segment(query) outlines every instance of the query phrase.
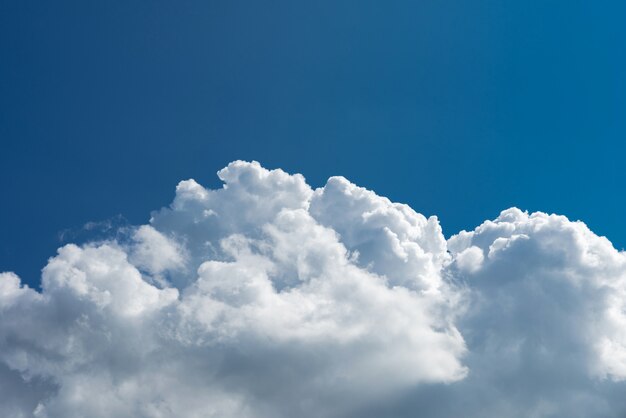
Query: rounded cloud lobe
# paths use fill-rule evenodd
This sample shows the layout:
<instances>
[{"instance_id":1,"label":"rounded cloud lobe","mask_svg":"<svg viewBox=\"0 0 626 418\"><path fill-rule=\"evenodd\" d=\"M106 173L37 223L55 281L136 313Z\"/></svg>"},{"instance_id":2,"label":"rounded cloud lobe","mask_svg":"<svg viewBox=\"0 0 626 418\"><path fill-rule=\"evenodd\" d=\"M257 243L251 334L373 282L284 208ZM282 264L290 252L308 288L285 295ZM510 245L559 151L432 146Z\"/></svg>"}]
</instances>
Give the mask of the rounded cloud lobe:
<instances>
[{"instance_id":1,"label":"rounded cloud lobe","mask_svg":"<svg viewBox=\"0 0 626 418\"><path fill-rule=\"evenodd\" d=\"M463 231L446 242L436 217L429 218L336 176L314 191L301 176L264 168L257 163L236 161L217 173L225 186L209 191L191 179L178 184L173 204L153 213L149 225L138 226L123 238L62 247L43 270L41 293L23 286L13 273L0 273L0 390L11 395L0 399L0 415L10 417L188 417L511 416L623 416L625 404L619 395L626 377L626 255L581 224L559 216L508 210L470 232Z\"/></svg>"}]
</instances>

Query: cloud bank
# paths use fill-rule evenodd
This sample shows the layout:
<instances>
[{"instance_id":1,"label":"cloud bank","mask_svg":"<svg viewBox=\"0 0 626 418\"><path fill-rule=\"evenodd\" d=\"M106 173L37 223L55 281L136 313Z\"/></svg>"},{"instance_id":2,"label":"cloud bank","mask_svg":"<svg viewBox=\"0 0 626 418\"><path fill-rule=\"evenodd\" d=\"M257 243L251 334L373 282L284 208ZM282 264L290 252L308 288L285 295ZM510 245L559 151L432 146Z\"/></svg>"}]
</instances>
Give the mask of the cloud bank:
<instances>
[{"instance_id":1,"label":"cloud bank","mask_svg":"<svg viewBox=\"0 0 626 418\"><path fill-rule=\"evenodd\" d=\"M622 417L626 412L626 313L626 255L583 225L561 216L507 209L496 219L445 240L436 217L427 218L403 204L394 203L340 177L330 178L324 187L313 190L301 175L263 169L259 164L235 161L218 173L224 187L210 191L192 180L179 183L173 204L153 213L149 224L127 229L113 239L62 247L43 270L41 292L25 287L14 273L0 273L0 415L6 417L381 417L487 417Z\"/></svg>"}]
</instances>

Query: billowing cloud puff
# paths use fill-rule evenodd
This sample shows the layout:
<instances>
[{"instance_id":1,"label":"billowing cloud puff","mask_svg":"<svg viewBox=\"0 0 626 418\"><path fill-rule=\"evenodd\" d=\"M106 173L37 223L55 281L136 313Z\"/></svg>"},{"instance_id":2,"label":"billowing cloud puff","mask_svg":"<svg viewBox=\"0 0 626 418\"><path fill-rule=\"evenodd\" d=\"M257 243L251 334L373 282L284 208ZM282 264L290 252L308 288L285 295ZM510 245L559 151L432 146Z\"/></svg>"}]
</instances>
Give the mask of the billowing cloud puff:
<instances>
[{"instance_id":1,"label":"billowing cloud puff","mask_svg":"<svg viewBox=\"0 0 626 418\"><path fill-rule=\"evenodd\" d=\"M225 186L209 191L191 179L179 183L173 204L152 214L151 221L111 240L63 246L43 270L41 292L26 288L13 273L0 273L0 416L13 417L211 417L498 416L517 417L579 416L620 417L626 410L622 396L626 374L626 256L581 223L553 215L508 210L470 232L461 232L446 242L436 217L429 218L336 176L323 187L312 191L303 177L239 161L218 172Z\"/></svg>"},{"instance_id":2,"label":"billowing cloud puff","mask_svg":"<svg viewBox=\"0 0 626 418\"><path fill-rule=\"evenodd\" d=\"M469 233L464 231L447 240L452 261L445 269L445 276L469 290L467 310L455 322L466 342L468 351L462 362L470 369L467 378L450 385L426 385L408 390L382 405L364 412L359 416L417 416L442 417L461 416L474 418L485 417L626 417L625 389L626 328L626 253L616 251L606 238L596 236L582 222L570 222L566 217L539 213L529 214L514 208L503 211L494 221L487 221Z\"/></svg>"}]
</instances>

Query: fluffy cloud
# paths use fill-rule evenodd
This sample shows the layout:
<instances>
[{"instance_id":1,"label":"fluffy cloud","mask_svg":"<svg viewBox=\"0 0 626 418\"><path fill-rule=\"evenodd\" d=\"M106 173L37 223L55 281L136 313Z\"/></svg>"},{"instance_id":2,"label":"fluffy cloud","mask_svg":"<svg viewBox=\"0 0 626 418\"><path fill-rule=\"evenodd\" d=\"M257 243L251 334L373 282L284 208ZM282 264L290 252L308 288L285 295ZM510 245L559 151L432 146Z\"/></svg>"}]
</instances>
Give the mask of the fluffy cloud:
<instances>
[{"instance_id":1,"label":"fluffy cloud","mask_svg":"<svg viewBox=\"0 0 626 418\"><path fill-rule=\"evenodd\" d=\"M438 417L462 416L467 417L623 417L626 413L625 389L626 331L626 254L616 251L606 238L596 236L582 222L570 222L566 217L539 213L528 214L514 208L502 212L494 221L487 221L469 233L464 231L447 240L452 261L445 269L447 277L467 287L469 293L467 309L456 323L466 342L469 351L463 362L470 369L467 378L450 385L431 385L413 389L382 406L363 412L362 416L413 416L418 409L422 411L421 416Z\"/></svg>"},{"instance_id":2,"label":"fluffy cloud","mask_svg":"<svg viewBox=\"0 0 626 418\"><path fill-rule=\"evenodd\" d=\"M332 177L323 188L312 190L302 177L238 160L218 173L225 186L209 191L191 179L179 183L173 204L153 213L150 222L112 240L62 247L43 270L41 292L26 288L13 273L0 273L0 415L10 417L199 417L504 416L515 417L582 416L621 417L626 409L620 393L626 386L626 256L581 223L553 215L508 210L470 232L463 231L446 242L436 217L426 218L405 205L393 203L340 177Z\"/></svg>"}]
</instances>

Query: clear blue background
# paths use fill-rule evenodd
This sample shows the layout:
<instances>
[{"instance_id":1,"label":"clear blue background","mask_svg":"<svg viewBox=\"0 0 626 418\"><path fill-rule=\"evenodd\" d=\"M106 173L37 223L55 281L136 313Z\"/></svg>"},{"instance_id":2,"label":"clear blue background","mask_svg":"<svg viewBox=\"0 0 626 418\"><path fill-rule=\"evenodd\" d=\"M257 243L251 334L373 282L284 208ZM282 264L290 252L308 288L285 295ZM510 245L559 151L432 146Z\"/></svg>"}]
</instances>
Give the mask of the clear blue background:
<instances>
[{"instance_id":1,"label":"clear blue background","mask_svg":"<svg viewBox=\"0 0 626 418\"><path fill-rule=\"evenodd\" d=\"M425 0L421 1L164 1L160 0L60 1L0 0L0 271L14 270L32 285L39 281L39 271L63 240L58 235L65 230L75 231L88 221L106 220L121 214L131 223L147 222L151 210L169 204L177 181L192 177L211 188L219 185L215 172L233 159L256 159L268 167L303 173L314 187L322 185L327 177L339 174L396 201L406 202L425 215L438 214L447 235L470 228L510 206L561 213L586 222L594 231L611 239L619 249L626 244L624 153L626 94L626 1Z\"/></svg>"}]
</instances>

